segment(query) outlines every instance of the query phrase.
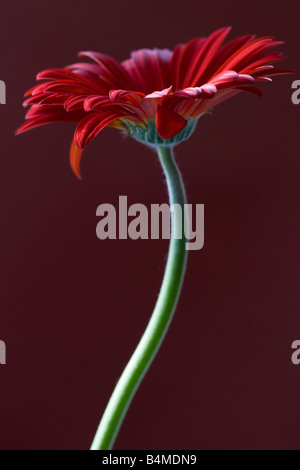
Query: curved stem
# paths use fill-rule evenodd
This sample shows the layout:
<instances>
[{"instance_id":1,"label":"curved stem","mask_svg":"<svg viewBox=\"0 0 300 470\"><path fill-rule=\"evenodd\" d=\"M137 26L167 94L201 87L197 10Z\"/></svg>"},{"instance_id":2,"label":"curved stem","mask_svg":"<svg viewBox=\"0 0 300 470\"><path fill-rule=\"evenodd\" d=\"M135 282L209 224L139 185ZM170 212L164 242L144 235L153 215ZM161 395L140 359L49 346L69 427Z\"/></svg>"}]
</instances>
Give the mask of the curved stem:
<instances>
[{"instance_id":1,"label":"curved stem","mask_svg":"<svg viewBox=\"0 0 300 470\"><path fill-rule=\"evenodd\" d=\"M179 204L182 211L171 211L171 237L168 258L164 277L159 296L154 311L147 327L137 347L118 382L107 406L90 450L107 450L112 448L124 418L136 391L153 360L162 342L170 324L177 304L183 281L186 265L187 253L185 245L186 241L184 233L184 206L186 199L184 187L180 173L174 159L172 149L168 147L158 147L158 154L166 177L170 201L170 205ZM182 234L180 238L176 238L178 234Z\"/></svg>"}]
</instances>

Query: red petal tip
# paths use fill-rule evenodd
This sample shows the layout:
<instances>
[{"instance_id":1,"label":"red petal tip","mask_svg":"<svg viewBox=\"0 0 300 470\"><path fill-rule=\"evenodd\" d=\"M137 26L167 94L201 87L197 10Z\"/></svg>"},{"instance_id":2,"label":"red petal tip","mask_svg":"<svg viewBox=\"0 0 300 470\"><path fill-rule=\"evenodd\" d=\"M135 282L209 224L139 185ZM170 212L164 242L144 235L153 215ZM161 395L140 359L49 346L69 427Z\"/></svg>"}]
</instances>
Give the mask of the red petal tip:
<instances>
[{"instance_id":1,"label":"red petal tip","mask_svg":"<svg viewBox=\"0 0 300 470\"><path fill-rule=\"evenodd\" d=\"M83 150L78 147L74 139L73 139L70 150L70 164L72 169L74 173L77 177L78 179L82 180L82 177L80 169L80 163Z\"/></svg>"}]
</instances>

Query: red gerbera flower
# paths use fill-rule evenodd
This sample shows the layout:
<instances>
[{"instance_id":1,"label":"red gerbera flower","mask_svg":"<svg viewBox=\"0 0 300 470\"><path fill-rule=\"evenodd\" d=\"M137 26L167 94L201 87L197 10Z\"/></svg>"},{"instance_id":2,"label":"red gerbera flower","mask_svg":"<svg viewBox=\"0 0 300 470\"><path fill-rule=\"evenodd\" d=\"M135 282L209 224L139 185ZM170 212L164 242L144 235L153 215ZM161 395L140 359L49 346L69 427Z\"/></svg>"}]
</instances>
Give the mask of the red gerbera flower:
<instances>
[{"instance_id":1,"label":"red gerbera flower","mask_svg":"<svg viewBox=\"0 0 300 470\"><path fill-rule=\"evenodd\" d=\"M77 63L62 69L49 69L39 73L36 80L47 80L37 85L26 93L27 98L23 106L31 106L26 115L26 121L16 132L20 133L45 124L61 121L78 122L70 152L71 165L76 175L80 178L80 160L82 151L105 126L115 127L150 145L174 145L191 134L199 117L218 104L242 91L247 91L261 96L261 91L252 85L258 82L271 80L272 75L286 73L275 68L272 64L283 59L282 53L270 49L281 44L272 37L257 38L252 35L242 36L222 45L230 31L230 27L217 30L208 37L193 39L186 44L179 44L171 51L167 49L142 49L131 53L131 58L120 63L111 57L98 52L81 52L78 56L91 58L95 63Z\"/></svg>"}]
</instances>

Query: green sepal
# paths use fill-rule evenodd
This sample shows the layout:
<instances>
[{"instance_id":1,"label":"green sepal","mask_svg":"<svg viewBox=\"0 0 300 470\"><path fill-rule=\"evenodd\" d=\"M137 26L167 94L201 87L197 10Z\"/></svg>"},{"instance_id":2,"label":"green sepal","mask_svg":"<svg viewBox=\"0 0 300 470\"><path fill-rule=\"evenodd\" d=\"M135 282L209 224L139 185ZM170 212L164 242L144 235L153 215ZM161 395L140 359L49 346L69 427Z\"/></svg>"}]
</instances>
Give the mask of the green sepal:
<instances>
[{"instance_id":1,"label":"green sepal","mask_svg":"<svg viewBox=\"0 0 300 470\"><path fill-rule=\"evenodd\" d=\"M186 140L191 136L195 129L198 121L198 119L190 119L187 124L185 128L179 133L173 137L169 139L162 139L159 135L156 128L156 124L154 119L149 119L147 128L146 130L139 126L131 123L127 121L128 134L136 140L144 143L144 144L157 147L157 146L172 147Z\"/></svg>"}]
</instances>

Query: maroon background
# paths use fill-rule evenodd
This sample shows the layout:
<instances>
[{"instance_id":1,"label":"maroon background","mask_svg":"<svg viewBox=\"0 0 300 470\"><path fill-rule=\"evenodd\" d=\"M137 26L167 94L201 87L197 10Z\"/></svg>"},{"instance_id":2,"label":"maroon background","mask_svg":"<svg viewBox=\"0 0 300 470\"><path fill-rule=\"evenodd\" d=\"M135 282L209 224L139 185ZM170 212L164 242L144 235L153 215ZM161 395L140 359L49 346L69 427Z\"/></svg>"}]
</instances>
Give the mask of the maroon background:
<instances>
[{"instance_id":1,"label":"maroon background","mask_svg":"<svg viewBox=\"0 0 300 470\"><path fill-rule=\"evenodd\" d=\"M116 444L117 449L300 449L300 369L291 364L291 343L300 337L299 284L299 169L299 126L300 108L291 103L291 82L300 77L299 46L300 3L294 0L242 2L238 0L211 2L185 2L86 0L82 2L63 0L21 2L14 0L1 5L1 79L7 83L7 106L0 106L1 120L1 307L0 338L7 343L7 366L0 366L1 400L0 449L87 449L115 383L145 327L154 305L161 281L167 250L166 241L99 241L95 234L97 205L106 202L117 204L119 195L127 195L130 203L159 203L167 200L163 178L155 155L148 149L110 129L104 131L84 154L82 183L73 176L68 163L68 151L74 125L63 124L39 129L18 138L13 135L15 128L23 121L22 94L32 86L36 72L49 67L59 67L74 62L78 50L98 50L122 59L127 58L131 50L141 47L169 47L198 35L206 35L218 27L232 24L232 37L245 33L272 34L285 41L286 66L295 69L297 75L277 78L272 85L264 85L264 99L242 95L215 109L214 116L203 118L192 138L177 149L178 160L186 182L190 203L205 203L206 218L205 249L190 253L187 275L179 307L165 343L133 402Z\"/></svg>"}]
</instances>

